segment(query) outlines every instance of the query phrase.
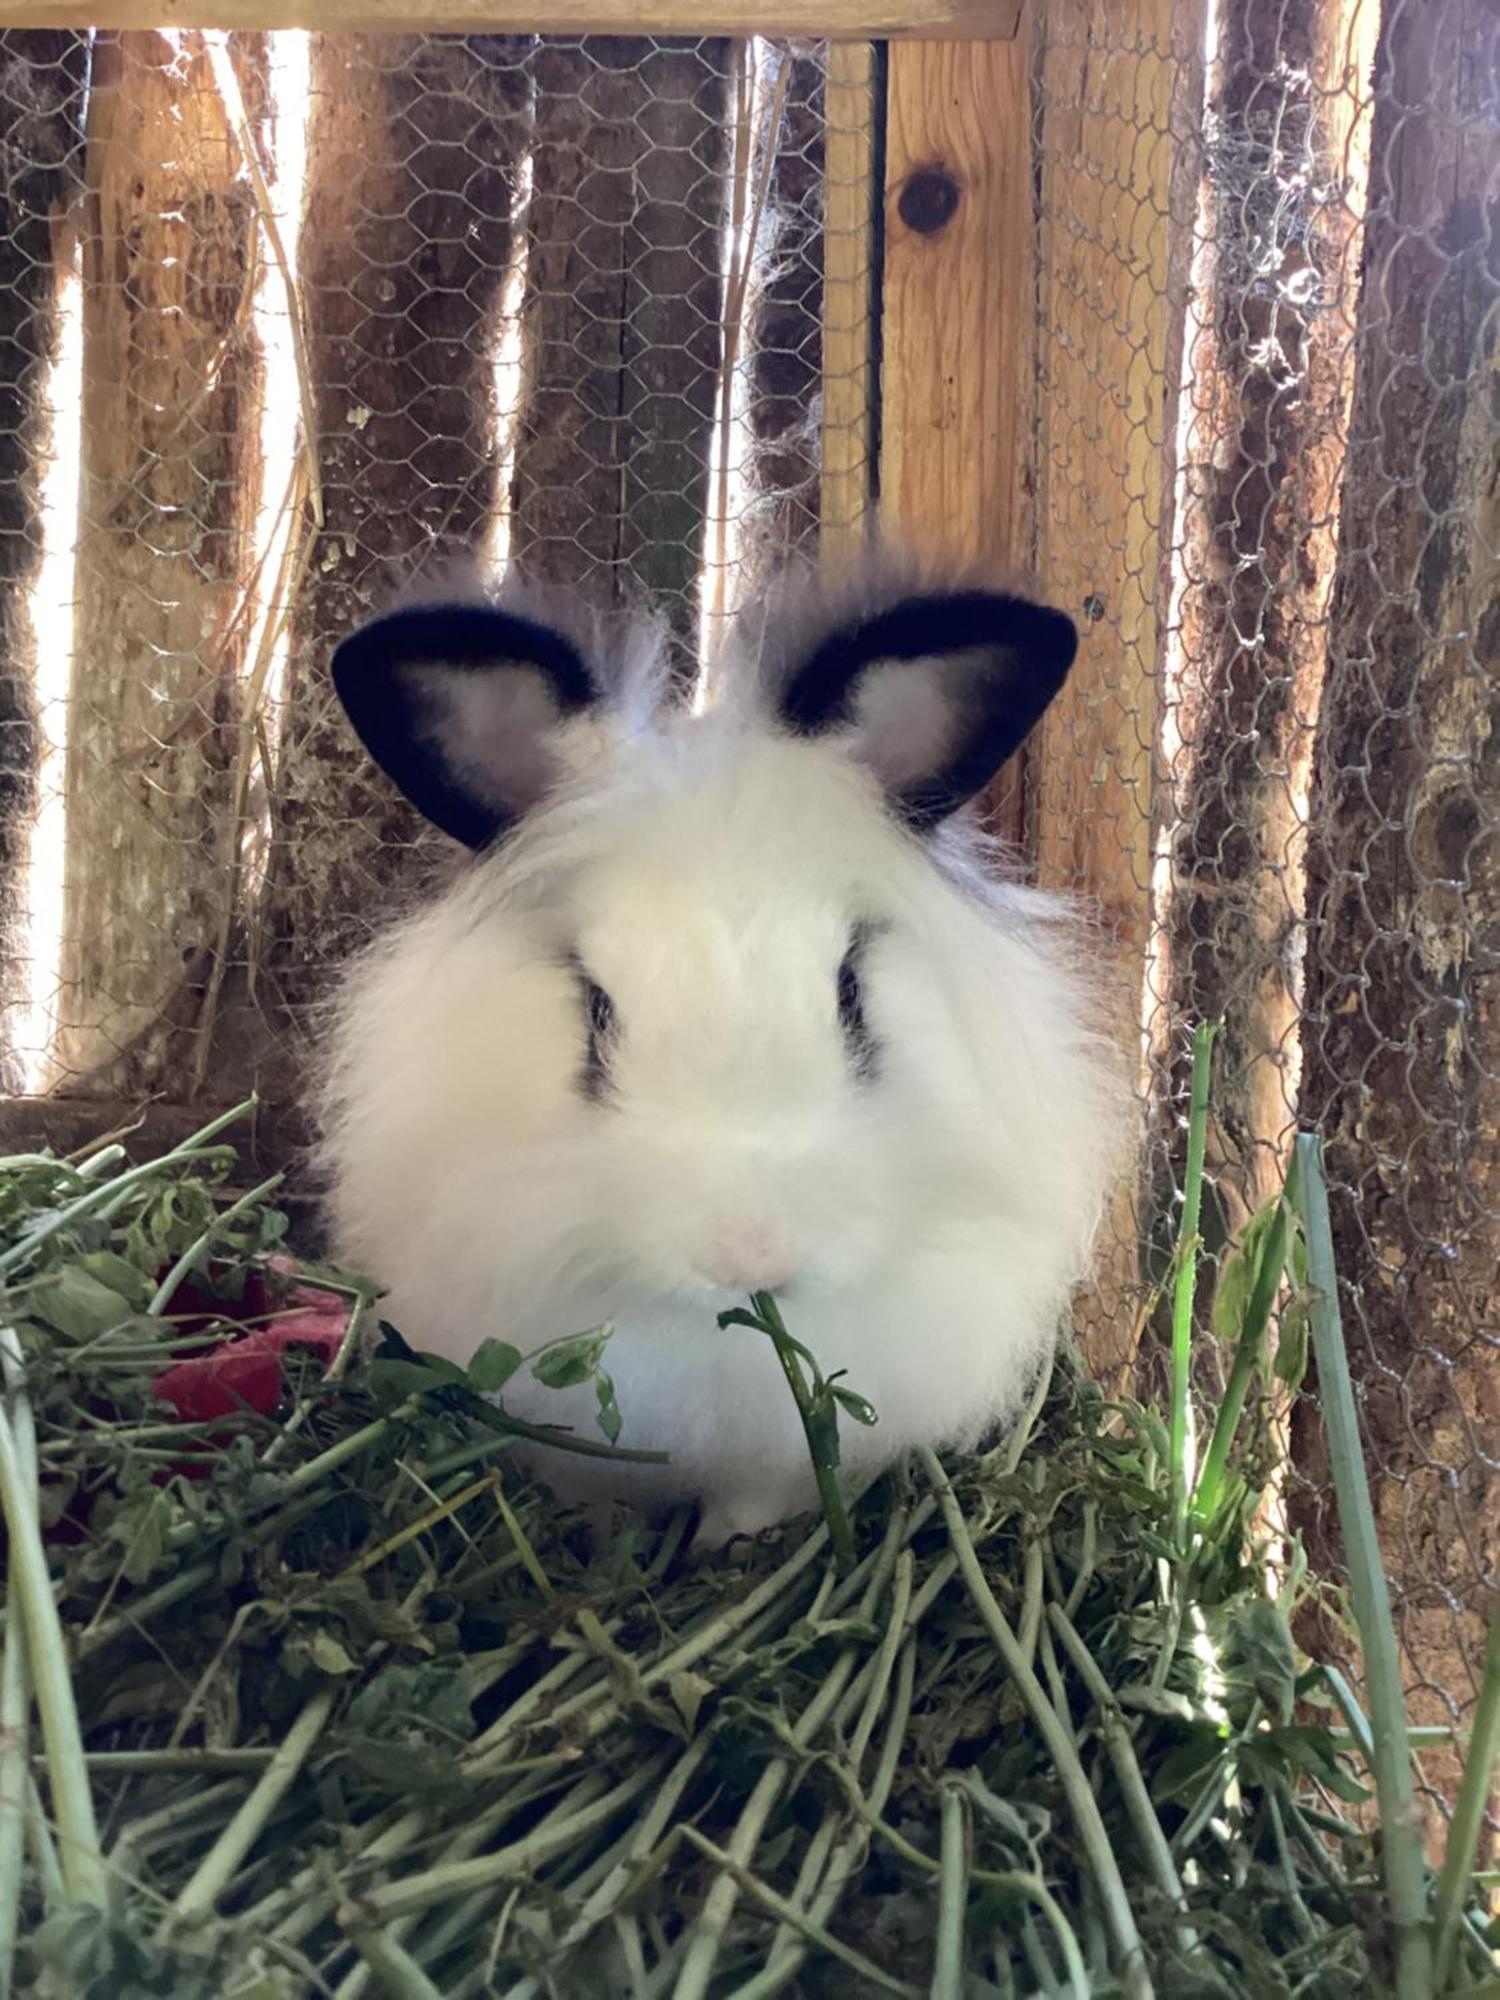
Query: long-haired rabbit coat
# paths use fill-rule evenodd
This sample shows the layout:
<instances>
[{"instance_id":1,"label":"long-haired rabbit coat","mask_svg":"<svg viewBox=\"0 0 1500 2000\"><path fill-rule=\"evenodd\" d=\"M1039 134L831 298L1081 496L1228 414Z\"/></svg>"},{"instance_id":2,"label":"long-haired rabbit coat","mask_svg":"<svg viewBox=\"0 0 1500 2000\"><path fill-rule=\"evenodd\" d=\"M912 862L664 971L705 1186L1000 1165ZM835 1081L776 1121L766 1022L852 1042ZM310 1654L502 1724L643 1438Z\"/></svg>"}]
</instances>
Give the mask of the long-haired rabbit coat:
<instances>
[{"instance_id":1,"label":"long-haired rabbit coat","mask_svg":"<svg viewBox=\"0 0 1500 2000\"><path fill-rule=\"evenodd\" d=\"M1082 1274L1117 1152L1120 1100L1066 912L1036 892L996 880L952 817L1020 744L1064 681L1076 648L1069 619L1017 596L977 587L934 589L887 559L840 589L809 582L746 616L722 666L723 699L699 715L663 701L663 645L649 622L612 627L553 593L415 604L364 626L335 655L336 690L368 750L427 817L479 857L433 904L398 925L352 968L332 1039L322 1141L338 1251L390 1287L384 1313L414 1344L464 1361L491 1335L527 1351L606 1320L625 1445L668 1451L669 1465L628 1467L547 1451L538 1465L557 1490L587 1500L702 1500L702 1541L755 1530L814 1503L806 1443L769 1340L750 1329L719 1330L715 1315L755 1290L775 1291L792 1332L877 1408L875 1429L844 1428L845 1467L868 1472L914 1443L965 1446L1018 1403ZM505 1391L516 1413L596 1436L593 1392L542 1389L524 1370Z\"/></svg>"}]
</instances>

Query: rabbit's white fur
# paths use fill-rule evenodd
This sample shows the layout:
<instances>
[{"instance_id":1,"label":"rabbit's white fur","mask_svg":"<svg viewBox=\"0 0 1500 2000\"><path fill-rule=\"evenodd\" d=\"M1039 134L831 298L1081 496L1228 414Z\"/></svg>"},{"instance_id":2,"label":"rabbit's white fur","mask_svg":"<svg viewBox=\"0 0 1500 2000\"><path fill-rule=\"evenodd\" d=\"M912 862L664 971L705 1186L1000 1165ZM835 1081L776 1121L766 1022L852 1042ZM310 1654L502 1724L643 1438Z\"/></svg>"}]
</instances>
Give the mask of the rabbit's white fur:
<instances>
[{"instance_id":1,"label":"rabbit's white fur","mask_svg":"<svg viewBox=\"0 0 1500 2000\"><path fill-rule=\"evenodd\" d=\"M706 1541L756 1529L814 1503L806 1443L769 1340L749 1328L718 1329L714 1316L754 1287L777 1288L790 1330L877 1407L878 1428L840 1423L845 1467L870 1472L913 1443L966 1446L1019 1403L1080 1277L1118 1156L1122 1100L1115 1057L1098 1033L1074 917L1054 899L997 878L978 842L949 824L924 841L904 830L843 740L784 735L765 712L764 690L784 669L759 620L723 671L729 698L701 716L653 709L659 652L641 628L613 656L627 687L556 732L564 771L554 793L435 902L396 927L352 969L332 1039L322 1146L338 1253L390 1286L383 1312L415 1345L465 1361L488 1335L522 1348L611 1320L610 1367L624 1421L620 1444L668 1450L670 1465L629 1467L547 1451L537 1465L557 1489L585 1500L702 1498ZM588 1103L577 1088L584 1036L571 953L611 995L619 1028L608 1107ZM863 969L864 1011L881 1053L873 1082L851 1077L836 1010L836 972L856 921L875 923ZM504 1396L515 1413L597 1438L593 1390L547 1391L521 1372Z\"/></svg>"}]
</instances>

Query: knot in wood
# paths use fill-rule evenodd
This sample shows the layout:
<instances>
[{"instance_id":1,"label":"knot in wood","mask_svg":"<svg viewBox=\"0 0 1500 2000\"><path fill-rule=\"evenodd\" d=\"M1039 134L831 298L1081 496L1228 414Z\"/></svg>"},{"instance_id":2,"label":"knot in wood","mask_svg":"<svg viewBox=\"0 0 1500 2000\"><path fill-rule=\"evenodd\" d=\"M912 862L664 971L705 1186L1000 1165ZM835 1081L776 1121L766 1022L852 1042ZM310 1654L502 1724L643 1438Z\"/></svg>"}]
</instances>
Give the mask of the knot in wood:
<instances>
[{"instance_id":1,"label":"knot in wood","mask_svg":"<svg viewBox=\"0 0 1500 2000\"><path fill-rule=\"evenodd\" d=\"M917 171L904 184L898 200L898 213L903 223L917 234L930 235L942 229L951 219L959 204L960 188L953 176L943 167L931 167Z\"/></svg>"}]
</instances>

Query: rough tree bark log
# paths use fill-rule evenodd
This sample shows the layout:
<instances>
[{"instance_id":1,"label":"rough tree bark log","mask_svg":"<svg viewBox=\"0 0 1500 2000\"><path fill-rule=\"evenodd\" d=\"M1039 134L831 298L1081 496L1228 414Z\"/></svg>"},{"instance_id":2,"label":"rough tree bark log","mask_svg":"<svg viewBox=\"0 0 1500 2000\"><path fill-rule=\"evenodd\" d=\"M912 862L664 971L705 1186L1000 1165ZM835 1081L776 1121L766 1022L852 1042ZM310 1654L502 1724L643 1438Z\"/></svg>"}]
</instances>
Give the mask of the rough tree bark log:
<instances>
[{"instance_id":1,"label":"rough tree bark log","mask_svg":"<svg viewBox=\"0 0 1500 2000\"><path fill-rule=\"evenodd\" d=\"M37 807L38 743L27 598L39 560L38 517L43 453L55 447L45 394L56 329L55 213L70 201L82 183L82 118L87 49L83 36L57 30L0 32L0 190L4 219L0 227L0 1022L8 1023L25 1000L29 980L26 876L31 828ZM15 1091L23 1086L13 1035L7 1032L0 1047L0 1089Z\"/></svg>"},{"instance_id":2,"label":"rough tree bark log","mask_svg":"<svg viewBox=\"0 0 1500 2000\"><path fill-rule=\"evenodd\" d=\"M183 1032L191 1025L223 889L219 834L227 799L238 655L228 629L243 579L254 455L258 354L251 320L253 200L235 137L202 44L131 31L99 37L94 50L89 114L83 298L84 392L75 648L67 760L68 815L61 1012L57 1054L62 1089L171 1089L183 1070Z\"/></svg>"},{"instance_id":3,"label":"rough tree bark log","mask_svg":"<svg viewBox=\"0 0 1500 2000\"><path fill-rule=\"evenodd\" d=\"M1417 1720L1446 1721L1471 1706L1482 1647L1481 1616L1500 1563L1500 854L1495 817L1500 784L1500 316L1500 19L1480 0L1391 0L1379 48L1362 322L1324 709L1315 762L1303 1117L1326 1137L1346 1334L1363 1396L1366 1441L1387 1568L1395 1581ZM1318 1537L1312 1505L1325 1481L1321 1433L1305 1413L1296 1440L1311 1494L1304 1525ZM1452 1763L1429 1768L1439 1789L1452 1782Z\"/></svg>"},{"instance_id":4,"label":"rough tree bark log","mask_svg":"<svg viewBox=\"0 0 1500 2000\"><path fill-rule=\"evenodd\" d=\"M333 699L327 660L337 641L414 577L476 549L491 522L497 469L493 377L496 301L511 258L514 179L527 125L526 42L512 38L315 39L312 47L308 190L301 244L301 271L325 520L294 621L273 807L274 838L266 898L272 940L263 1005L281 1049L258 1056L262 1075L294 1070L307 1008L321 996L331 966L365 941L412 865L423 835L414 814L370 765Z\"/></svg>"},{"instance_id":5,"label":"rough tree bark log","mask_svg":"<svg viewBox=\"0 0 1500 2000\"><path fill-rule=\"evenodd\" d=\"M1211 1167L1233 1231L1280 1187L1295 1119L1300 1066L1298 945L1305 904L1306 799L1321 691L1353 379L1375 10L1344 0L1270 0L1226 15L1218 57L1205 175L1207 316L1192 341L1183 586L1175 626L1183 667L1173 731L1173 891L1167 918L1170 1017L1219 1019Z\"/></svg>"},{"instance_id":6,"label":"rough tree bark log","mask_svg":"<svg viewBox=\"0 0 1500 2000\"><path fill-rule=\"evenodd\" d=\"M524 322L524 387L512 498L511 553L535 574L615 592L634 584L660 596L686 649L695 628L719 350L720 258L728 48L724 42L668 42L603 36L585 43L542 41L535 54L536 124Z\"/></svg>"}]
</instances>

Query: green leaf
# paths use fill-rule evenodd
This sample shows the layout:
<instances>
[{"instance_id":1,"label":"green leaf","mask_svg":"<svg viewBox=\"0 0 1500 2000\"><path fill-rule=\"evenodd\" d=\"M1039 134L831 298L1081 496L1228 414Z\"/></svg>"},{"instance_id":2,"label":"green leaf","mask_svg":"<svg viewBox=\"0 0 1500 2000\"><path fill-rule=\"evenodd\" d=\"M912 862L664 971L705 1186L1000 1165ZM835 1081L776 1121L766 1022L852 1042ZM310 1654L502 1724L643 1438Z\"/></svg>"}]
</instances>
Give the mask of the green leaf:
<instances>
[{"instance_id":1,"label":"green leaf","mask_svg":"<svg viewBox=\"0 0 1500 2000\"><path fill-rule=\"evenodd\" d=\"M1308 1362L1310 1323L1305 1299L1300 1296L1289 1301L1282 1315L1277 1348L1273 1364L1273 1374L1292 1391L1299 1389L1305 1377Z\"/></svg>"},{"instance_id":2,"label":"green leaf","mask_svg":"<svg viewBox=\"0 0 1500 2000\"><path fill-rule=\"evenodd\" d=\"M617 1444L622 1427L622 1417L619 1409L611 1376L601 1368L596 1371L595 1385L598 1402L597 1424L600 1430L610 1444Z\"/></svg>"},{"instance_id":3,"label":"green leaf","mask_svg":"<svg viewBox=\"0 0 1500 2000\"><path fill-rule=\"evenodd\" d=\"M103 1285L126 1299L134 1311L144 1312L155 1289L147 1276L124 1258L106 1249L81 1254L73 1262Z\"/></svg>"},{"instance_id":4,"label":"green leaf","mask_svg":"<svg viewBox=\"0 0 1500 2000\"><path fill-rule=\"evenodd\" d=\"M1266 1598L1232 1604L1229 1614L1229 1650L1236 1679L1246 1681L1280 1723L1290 1722L1296 1697L1297 1664L1291 1632L1280 1609Z\"/></svg>"},{"instance_id":5,"label":"green leaf","mask_svg":"<svg viewBox=\"0 0 1500 2000\"><path fill-rule=\"evenodd\" d=\"M377 1392L384 1391L398 1399L415 1394L422 1394L453 1384L468 1386L468 1377L463 1369L441 1357L429 1356L416 1361L378 1357L367 1364L366 1375L370 1387Z\"/></svg>"},{"instance_id":6,"label":"green leaf","mask_svg":"<svg viewBox=\"0 0 1500 2000\"><path fill-rule=\"evenodd\" d=\"M318 1628L311 1635L308 1646L308 1652L313 1664L326 1674L339 1676L356 1672L358 1666L340 1640L324 1628Z\"/></svg>"},{"instance_id":7,"label":"green leaf","mask_svg":"<svg viewBox=\"0 0 1500 2000\"><path fill-rule=\"evenodd\" d=\"M1116 1700L1124 1707L1197 1726L1213 1727L1218 1735L1222 1732L1216 1718L1199 1702L1189 1695L1176 1690L1142 1684L1118 1689Z\"/></svg>"},{"instance_id":8,"label":"green leaf","mask_svg":"<svg viewBox=\"0 0 1500 2000\"><path fill-rule=\"evenodd\" d=\"M497 1393L522 1366L523 1356L513 1345L494 1338L488 1338L483 1341L470 1362L467 1373L470 1385L481 1394Z\"/></svg>"},{"instance_id":9,"label":"green leaf","mask_svg":"<svg viewBox=\"0 0 1500 2000\"><path fill-rule=\"evenodd\" d=\"M30 1311L66 1340L81 1343L104 1335L132 1314L131 1301L76 1262L66 1264L31 1289Z\"/></svg>"},{"instance_id":10,"label":"green leaf","mask_svg":"<svg viewBox=\"0 0 1500 2000\"><path fill-rule=\"evenodd\" d=\"M704 1699L715 1691L715 1683L700 1674L690 1671L680 1671L667 1676L667 1689L670 1699L681 1717L689 1736L694 1732L698 1716Z\"/></svg>"},{"instance_id":11,"label":"green leaf","mask_svg":"<svg viewBox=\"0 0 1500 2000\"><path fill-rule=\"evenodd\" d=\"M878 1414L872 1404L864 1397L851 1390L840 1387L832 1387L831 1393L837 1405L856 1422L866 1427L874 1427L878 1422Z\"/></svg>"},{"instance_id":12,"label":"green leaf","mask_svg":"<svg viewBox=\"0 0 1500 2000\"><path fill-rule=\"evenodd\" d=\"M1239 1241L1225 1256L1210 1313L1212 1330L1220 1340L1232 1345L1237 1341L1243 1329L1246 1311L1260 1275L1270 1234L1283 1198L1279 1194L1250 1218Z\"/></svg>"},{"instance_id":13,"label":"green leaf","mask_svg":"<svg viewBox=\"0 0 1500 2000\"><path fill-rule=\"evenodd\" d=\"M534 1378L545 1387L563 1389L580 1385L594 1376L613 1330L611 1325L605 1325L551 1344L533 1358L531 1370Z\"/></svg>"}]
</instances>

